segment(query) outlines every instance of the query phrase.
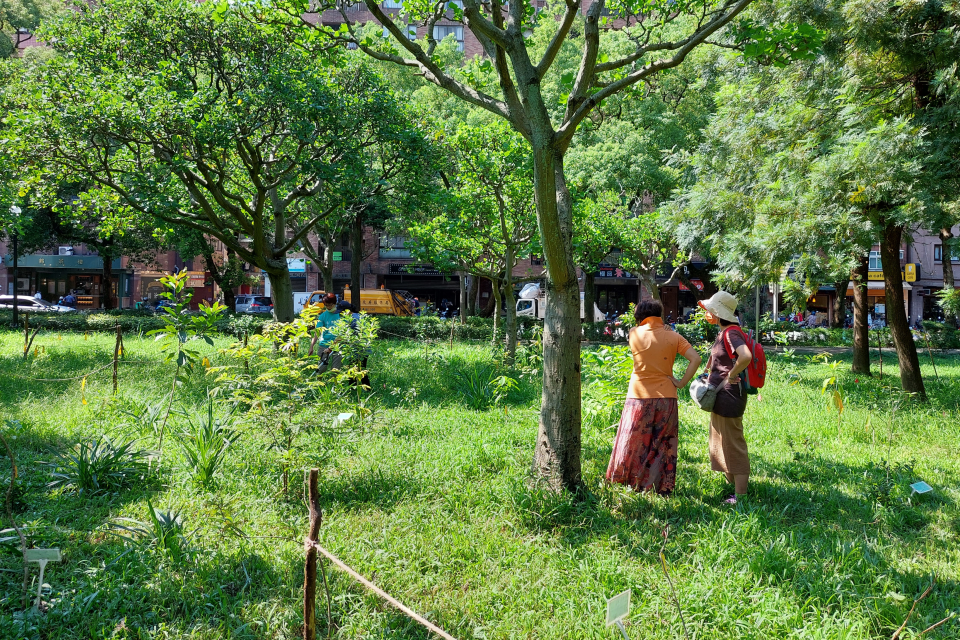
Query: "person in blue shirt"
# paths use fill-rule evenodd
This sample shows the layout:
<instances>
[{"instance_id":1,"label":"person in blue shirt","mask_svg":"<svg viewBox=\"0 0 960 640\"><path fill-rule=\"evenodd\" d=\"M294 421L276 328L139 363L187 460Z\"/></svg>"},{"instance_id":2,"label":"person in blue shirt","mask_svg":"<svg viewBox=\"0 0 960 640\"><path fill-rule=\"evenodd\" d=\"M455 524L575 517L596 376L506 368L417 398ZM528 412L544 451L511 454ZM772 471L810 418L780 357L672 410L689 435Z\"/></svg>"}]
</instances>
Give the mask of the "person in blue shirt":
<instances>
[{"instance_id":1,"label":"person in blue shirt","mask_svg":"<svg viewBox=\"0 0 960 640\"><path fill-rule=\"evenodd\" d=\"M340 358L338 353L332 353L331 346L335 338L332 328L341 317L337 310L337 300L335 294L329 292L322 299L325 310L318 315L316 321L316 330L312 338L308 355L313 355L319 340L319 354L321 358L320 371L324 372L328 368L338 368Z\"/></svg>"}]
</instances>

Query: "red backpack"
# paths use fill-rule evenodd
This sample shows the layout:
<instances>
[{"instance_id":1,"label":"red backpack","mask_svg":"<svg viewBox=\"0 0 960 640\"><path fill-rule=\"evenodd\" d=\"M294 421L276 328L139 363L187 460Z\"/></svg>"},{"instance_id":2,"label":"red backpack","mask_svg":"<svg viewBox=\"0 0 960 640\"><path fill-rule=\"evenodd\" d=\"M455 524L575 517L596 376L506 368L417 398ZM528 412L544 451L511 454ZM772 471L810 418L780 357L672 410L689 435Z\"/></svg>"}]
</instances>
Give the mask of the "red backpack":
<instances>
[{"instance_id":1,"label":"red backpack","mask_svg":"<svg viewBox=\"0 0 960 640\"><path fill-rule=\"evenodd\" d=\"M734 330L740 332L745 343L752 353L752 360L745 370L747 384L750 389L758 389L762 388L765 382L767 367L766 359L764 350L761 344L755 341L744 332L743 329L737 326L727 327L723 332L724 345L730 358L735 360L736 358L732 345L727 337L727 331Z\"/></svg>"}]
</instances>

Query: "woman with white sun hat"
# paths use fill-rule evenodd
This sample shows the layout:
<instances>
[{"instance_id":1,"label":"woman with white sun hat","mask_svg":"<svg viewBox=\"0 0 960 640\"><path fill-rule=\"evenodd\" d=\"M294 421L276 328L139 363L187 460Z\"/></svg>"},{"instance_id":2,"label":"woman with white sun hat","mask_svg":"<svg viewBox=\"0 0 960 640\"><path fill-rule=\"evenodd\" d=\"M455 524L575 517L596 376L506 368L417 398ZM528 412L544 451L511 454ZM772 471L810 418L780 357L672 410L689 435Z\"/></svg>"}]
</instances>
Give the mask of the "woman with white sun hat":
<instances>
[{"instance_id":1,"label":"woman with white sun hat","mask_svg":"<svg viewBox=\"0 0 960 640\"><path fill-rule=\"evenodd\" d=\"M735 492L726 499L726 503L733 504L748 491L750 464L747 445L744 437L742 418L747 404L747 391L741 382L740 373L746 369L752 360L752 354L746 343L736 314L738 299L728 292L720 291L708 299L698 303L706 312L705 317L707 321L720 326L720 331L711 351L706 368L709 373L709 383L718 389L717 398L710 416L709 452L712 470L724 473L727 481L734 485Z\"/></svg>"}]
</instances>

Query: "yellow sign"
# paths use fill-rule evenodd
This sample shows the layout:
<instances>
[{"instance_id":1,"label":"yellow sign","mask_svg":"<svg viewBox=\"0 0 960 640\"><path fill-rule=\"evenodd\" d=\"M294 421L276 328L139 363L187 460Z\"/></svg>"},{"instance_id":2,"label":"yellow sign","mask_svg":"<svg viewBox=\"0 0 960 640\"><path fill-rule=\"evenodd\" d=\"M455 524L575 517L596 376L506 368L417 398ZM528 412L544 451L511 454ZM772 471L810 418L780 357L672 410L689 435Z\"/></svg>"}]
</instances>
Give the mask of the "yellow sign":
<instances>
[{"instance_id":1,"label":"yellow sign","mask_svg":"<svg viewBox=\"0 0 960 640\"><path fill-rule=\"evenodd\" d=\"M917 275L916 264L910 263L905 265L904 276L904 281L909 282L915 282L917 279Z\"/></svg>"},{"instance_id":2,"label":"yellow sign","mask_svg":"<svg viewBox=\"0 0 960 640\"><path fill-rule=\"evenodd\" d=\"M917 271L915 263L910 263L905 265L904 269L901 273L902 280L905 282L915 282L917 279ZM868 281L883 281L884 277L882 271L868 271Z\"/></svg>"}]
</instances>

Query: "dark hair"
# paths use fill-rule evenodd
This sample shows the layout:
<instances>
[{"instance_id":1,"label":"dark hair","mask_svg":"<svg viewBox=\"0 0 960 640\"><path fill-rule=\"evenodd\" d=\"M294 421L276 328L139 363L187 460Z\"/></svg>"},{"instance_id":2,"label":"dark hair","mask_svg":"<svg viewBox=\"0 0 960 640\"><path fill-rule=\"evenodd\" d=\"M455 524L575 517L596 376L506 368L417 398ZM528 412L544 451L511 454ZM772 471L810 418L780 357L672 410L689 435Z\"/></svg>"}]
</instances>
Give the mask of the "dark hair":
<instances>
[{"instance_id":1,"label":"dark hair","mask_svg":"<svg viewBox=\"0 0 960 640\"><path fill-rule=\"evenodd\" d=\"M327 293L322 299L321 302L326 305L327 304L334 304L337 302L337 298L335 294L331 293Z\"/></svg>"},{"instance_id":2,"label":"dark hair","mask_svg":"<svg viewBox=\"0 0 960 640\"><path fill-rule=\"evenodd\" d=\"M635 320L638 325L649 317L662 317L663 313L663 308L661 303L654 300L644 300L636 305L634 313Z\"/></svg>"},{"instance_id":3,"label":"dark hair","mask_svg":"<svg viewBox=\"0 0 960 640\"><path fill-rule=\"evenodd\" d=\"M738 321L730 321L717 317L718 322L721 327L740 326Z\"/></svg>"}]
</instances>

